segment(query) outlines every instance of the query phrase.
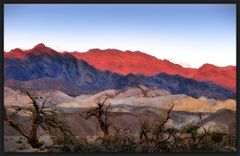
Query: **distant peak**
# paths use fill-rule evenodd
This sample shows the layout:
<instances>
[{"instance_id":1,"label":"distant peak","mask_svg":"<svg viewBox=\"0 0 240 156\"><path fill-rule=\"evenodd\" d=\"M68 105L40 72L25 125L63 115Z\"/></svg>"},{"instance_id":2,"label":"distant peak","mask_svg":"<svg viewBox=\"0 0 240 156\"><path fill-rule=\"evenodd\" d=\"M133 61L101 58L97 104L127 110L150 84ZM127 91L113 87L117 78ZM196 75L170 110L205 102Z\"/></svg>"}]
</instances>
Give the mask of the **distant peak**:
<instances>
[{"instance_id":1,"label":"distant peak","mask_svg":"<svg viewBox=\"0 0 240 156\"><path fill-rule=\"evenodd\" d=\"M105 51L112 51L123 52L121 50L113 48L107 48L109 49L105 49Z\"/></svg>"},{"instance_id":2,"label":"distant peak","mask_svg":"<svg viewBox=\"0 0 240 156\"><path fill-rule=\"evenodd\" d=\"M203 64L200 68L206 68L217 67L215 65L207 63Z\"/></svg>"},{"instance_id":3,"label":"distant peak","mask_svg":"<svg viewBox=\"0 0 240 156\"><path fill-rule=\"evenodd\" d=\"M14 48L16 49L12 49L11 52L10 50L8 54L7 52L5 56L8 58L13 58L22 59L26 59L27 58L26 55L23 50L19 48Z\"/></svg>"},{"instance_id":4,"label":"distant peak","mask_svg":"<svg viewBox=\"0 0 240 156\"><path fill-rule=\"evenodd\" d=\"M209 63L205 63L205 64L202 65L204 66L213 66L213 65Z\"/></svg>"},{"instance_id":5,"label":"distant peak","mask_svg":"<svg viewBox=\"0 0 240 156\"><path fill-rule=\"evenodd\" d=\"M89 49L88 52L100 52L104 53L115 52L123 52L120 50L112 48L102 49L96 48L92 48L94 49Z\"/></svg>"},{"instance_id":6,"label":"distant peak","mask_svg":"<svg viewBox=\"0 0 240 156\"><path fill-rule=\"evenodd\" d=\"M169 60L165 59L161 60L168 63L171 63Z\"/></svg>"},{"instance_id":7,"label":"distant peak","mask_svg":"<svg viewBox=\"0 0 240 156\"><path fill-rule=\"evenodd\" d=\"M91 48L93 49L89 49L88 52L95 52L102 51L98 48Z\"/></svg>"},{"instance_id":8,"label":"distant peak","mask_svg":"<svg viewBox=\"0 0 240 156\"><path fill-rule=\"evenodd\" d=\"M23 50L19 48L14 48L16 49L13 49L9 52L23 52Z\"/></svg>"},{"instance_id":9,"label":"distant peak","mask_svg":"<svg viewBox=\"0 0 240 156\"><path fill-rule=\"evenodd\" d=\"M33 47L36 48L45 48L46 47L43 43L39 43L41 44L37 44L36 46Z\"/></svg>"}]
</instances>

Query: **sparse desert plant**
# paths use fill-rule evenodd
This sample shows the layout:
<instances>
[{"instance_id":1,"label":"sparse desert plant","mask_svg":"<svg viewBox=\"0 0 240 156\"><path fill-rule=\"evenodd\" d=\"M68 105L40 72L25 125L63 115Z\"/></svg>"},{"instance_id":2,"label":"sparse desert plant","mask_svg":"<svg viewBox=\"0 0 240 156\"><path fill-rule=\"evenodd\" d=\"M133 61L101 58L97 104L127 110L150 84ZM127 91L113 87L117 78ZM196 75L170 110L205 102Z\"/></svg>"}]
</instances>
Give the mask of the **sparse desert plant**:
<instances>
[{"instance_id":1,"label":"sparse desert plant","mask_svg":"<svg viewBox=\"0 0 240 156\"><path fill-rule=\"evenodd\" d=\"M160 117L154 122L150 124L150 121L146 119L144 120L138 116L139 120L140 128L139 133L134 132L130 132L127 128L117 127L114 125L114 121L111 125L115 132L113 135L108 134L108 140L97 139L93 142L89 143L83 141L81 146L83 151L92 152L195 152L234 151L235 147L234 137L224 134L215 132L211 132L208 130L206 130L203 124L202 114L198 114L199 120L199 124L190 124L186 125L179 129L173 128L167 128L166 123L171 118L171 114L173 109L173 104L166 114L164 118ZM198 133L199 127L204 129L203 133Z\"/></svg>"},{"instance_id":2,"label":"sparse desert plant","mask_svg":"<svg viewBox=\"0 0 240 156\"><path fill-rule=\"evenodd\" d=\"M144 140L147 142L149 142L148 133L150 133L151 129L149 123L147 119L143 120L139 119L140 125L140 129L141 127L139 136L140 142L143 138L144 136Z\"/></svg>"},{"instance_id":3,"label":"sparse desert plant","mask_svg":"<svg viewBox=\"0 0 240 156\"><path fill-rule=\"evenodd\" d=\"M211 140L216 143L218 143L222 141L223 139L224 134L219 132L213 132L209 135L211 135Z\"/></svg>"},{"instance_id":4,"label":"sparse desert plant","mask_svg":"<svg viewBox=\"0 0 240 156\"><path fill-rule=\"evenodd\" d=\"M57 115L62 111L52 106L50 107L46 107L45 105L47 101L47 98L44 99L43 102L38 102L36 97L28 91L21 91L22 94L25 94L30 98L31 102L29 107L28 105L22 106L18 106L12 107L13 111L14 112L7 112L6 108L4 108L4 120L6 124L13 128L26 138L29 144L34 148L39 148L42 144L39 142L38 137L38 131L40 127L49 132L50 132L54 129L58 129L61 133L61 134L64 138L64 141L68 141L68 143L76 143L77 139L74 139L73 135L70 129L64 122L59 120ZM23 126L24 124L18 121L16 117L21 113L29 114L27 115L29 116L27 121L30 121L30 130L28 130Z\"/></svg>"},{"instance_id":5,"label":"sparse desert plant","mask_svg":"<svg viewBox=\"0 0 240 156\"><path fill-rule=\"evenodd\" d=\"M87 112L80 113L80 116L86 119L86 120L92 117L96 118L98 122L97 126L96 127L100 126L100 128L104 134L103 139L104 140L106 141L108 139L109 133L109 125L110 127L109 118L109 112L108 110L110 106L110 104L109 103L106 107L106 101L108 98L108 96L106 96L106 97L102 102L100 101L97 102L97 107L91 109L86 111Z\"/></svg>"},{"instance_id":6,"label":"sparse desert plant","mask_svg":"<svg viewBox=\"0 0 240 156\"><path fill-rule=\"evenodd\" d=\"M97 106L81 113L79 115L85 119L93 118L97 120L96 128L100 127L100 129L104 134L103 138L98 136L89 138L85 137L75 136L72 132L71 128L66 125L60 116L62 111L53 107L46 107L45 104L47 100L46 97L40 105L28 91L26 93L33 103L30 107L24 106L18 107L14 107L14 113L5 112L5 122L23 135L33 147L38 147L42 144L39 143L37 135L38 129L40 127L54 136L54 142L62 151L81 152L200 152L221 151L235 151L236 136L230 134L226 134L218 132L213 132L205 128L203 119L201 113L198 113L199 121L195 124L187 124L178 129L167 126L168 121L170 120L174 105L171 105L169 109L165 113L159 114L156 120L151 121L135 115L139 119L140 131L131 131L126 127L121 127L113 122L116 120L110 120L110 111L109 113L110 104L106 104L108 97L107 97L102 101L97 101ZM15 118L17 114L24 111L27 112L31 118L31 128L29 133L19 124ZM197 132L201 127L204 132Z\"/></svg>"}]
</instances>

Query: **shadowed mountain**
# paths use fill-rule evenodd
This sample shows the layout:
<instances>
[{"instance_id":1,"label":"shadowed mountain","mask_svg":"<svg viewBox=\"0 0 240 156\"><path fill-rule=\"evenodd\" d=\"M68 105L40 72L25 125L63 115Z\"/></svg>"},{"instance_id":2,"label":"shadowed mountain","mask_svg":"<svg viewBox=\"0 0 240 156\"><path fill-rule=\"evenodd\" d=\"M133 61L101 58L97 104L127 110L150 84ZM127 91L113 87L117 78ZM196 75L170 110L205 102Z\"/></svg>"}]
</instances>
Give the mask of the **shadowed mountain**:
<instances>
[{"instance_id":1,"label":"shadowed mountain","mask_svg":"<svg viewBox=\"0 0 240 156\"><path fill-rule=\"evenodd\" d=\"M19 49L15 49L10 52L4 54L4 75L5 85L14 88L20 87L31 88L40 90L47 89L53 89L62 91L66 93L76 95L82 93L94 93L108 89L121 89L127 87L133 87L142 84L149 87L162 88L174 94L187 94L196 97L203 96L220 99L231 98L235 98L235 93L209 82L200 82L177 75L170 75L163 73L152 76L136 75L130 74L126 75L122 75L108 71L104 71L98 70L83 60L75 58L71 53L60 53L42 44L40 44L29 50L25 51L20 51Z\"/></svg>"},{"instance_id":2,"label":"shadowed mountain","mask_svg":"<svg viewBox=\"0 0 240 156\"><path fill-rule=\"evenodd\" d=\"M5 80L17 80L15 82L16 86L28 87L27 86L39 89L47 88L58 89L64 92L64 89L60 89L60 82L67 81L63 84L69 83L79 88L79 92L97 92L101 90L110 89L108 88L120 89L127 86L135 86L139 83L137 77L132 74L125 76L109 72L110 71L100 71L96 69L84 61L76 59L74 56L69 53L59 53L54 50L47 47L41 44L34 47L33 49L20 53L18 57L15 57L15 50L5 54L4 69L4 79L9 87L14 87L14 81L10 82ZM18 81L29 81L27 82L17 82ZM64 85L64 87L68 85ZM19 59L24 58L26 59Z\"/></svg>"},{"instance_id":3,"label":"shadowed mountain","mask_svg":"<svg viewBox=\"0 0 240 156\"><path fill-rule=\"evenodd\" d=\"M160 73L160 74L153 76L139 76L143 83L148 86L151 87L163 88L169 91L170 93L175 94L179 94L183 93L194 97L199 97L199 95L201 95L209 97L213 97L219 99L223 99L221 98L226 97L233 98L234 96L233 92L229 91L210 82L200 82L193 79L187 78L177 75L171 75L164 73Z\"/></svg>"}]
</instances>

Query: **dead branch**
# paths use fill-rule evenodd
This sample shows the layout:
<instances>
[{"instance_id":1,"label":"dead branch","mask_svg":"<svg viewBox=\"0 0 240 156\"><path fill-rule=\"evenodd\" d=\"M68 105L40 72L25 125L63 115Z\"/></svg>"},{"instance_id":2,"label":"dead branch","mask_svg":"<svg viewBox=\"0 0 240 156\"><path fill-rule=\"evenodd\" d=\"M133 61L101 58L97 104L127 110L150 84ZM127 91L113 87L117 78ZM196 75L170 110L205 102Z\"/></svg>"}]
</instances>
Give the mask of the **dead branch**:
<instances>
[{"instance_id":1,"label":"dead branch","mask_svg":"<svg viewBox=\"0 0 240 156\"><path fill-rule=\"evenodd\" d=\"M149 142L149 139L147 133L149 133L151 129L150 128L148 124L148 119L147 119L143 121L139 118L140 126L140 135L139 139L142 140L143 136L145 138L146 142Z\"/></svg>"},{"instance_id":2,"label":"dead branch","mask_svg":"<svg viewBox=\"0 0 240 156\"><path fill-rule=\"evenodd\" d=\"M98 101L97 103L97 107L93 108L89 110L79 114L79 115L87 120L88 119L92 117L95 117L96 118L98 122L97 127L98 125L104 134L104 139L106 139L108 137L109 133L109 128L110 124L108 119L109 115L109 111L110 103L104 110L105 103L106 105L106 101L108 98L107 96L102 102Z\"/></svg>"},{"instance_id":3,"label":"dead branch","mask_svg":"<svg viewBox=\"0 0 240 156\"><path fill-rule=\"evenodd\" d=\"M6 110L4 107L4 121L6 121L6 123L17 131L27 139L29 143L32 147L37 147L37 148L41 146L38 140L38 127L43 127L43 129L48 130L50 133L50 128L57 129L61 130L60 131L63 135L65 139L73 138L70 140L73 140L74 136L71 131L64 123L64 122L59 121L57 116L59 111L57 109L49 107L45 107L45 103L47 102L47 97L42 103L42 105L40 109L36 100L33 95L31 95L28 91L24 91L25 94L31 99L32 103L32 107L28 106L29 107L20 106L22 107L12 107L15 108L15 112L10 115L6 116ZM31 112L29 114L32 121L30 126L31 128L29 132L25 131L22 127L22 124L17 124L17 122L13 120L13 118L16 114L20 112L21 111Z\"/></svg>"},{"instance_id":4,"label":"dead branch","mask_svg":"<svg viewBox=\"0 0 240 156\"><path fill-rule=\"evenodd\" d=\"M160 126L162 126L160 127L164 126L171 117L172 116L170 116L174 106L174 105L173 103L167 113L166 117L163 121Z\"/></svg>"}]
</instances>

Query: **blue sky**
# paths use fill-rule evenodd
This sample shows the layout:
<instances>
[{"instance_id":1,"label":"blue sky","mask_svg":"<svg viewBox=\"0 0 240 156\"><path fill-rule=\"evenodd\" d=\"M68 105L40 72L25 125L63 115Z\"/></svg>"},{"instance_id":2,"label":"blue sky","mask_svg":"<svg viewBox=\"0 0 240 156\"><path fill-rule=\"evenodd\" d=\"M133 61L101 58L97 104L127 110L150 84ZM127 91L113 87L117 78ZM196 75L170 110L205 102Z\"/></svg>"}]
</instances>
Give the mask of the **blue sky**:
<instances>
[{"instance_id":1,"label":"blue sky","mask_svg":"<svg viewBox=\"0 0 240 156\"><path fill-rule=\"evenodd\" d=\"M236 65L236 6L233 4L73 4L4 4L4 51L8 51L14 48L28 49L39 43L43 43L48 46L57 50L66 51L76 51L83 52L93 48L107 49L108 48L114 48L122 50L138 50L149 54L155 56L160 59L168 59L173 62L178 63L184 66L198 67L205 63L211 63L219 66Z\"/></svg>"}]
</instances>

